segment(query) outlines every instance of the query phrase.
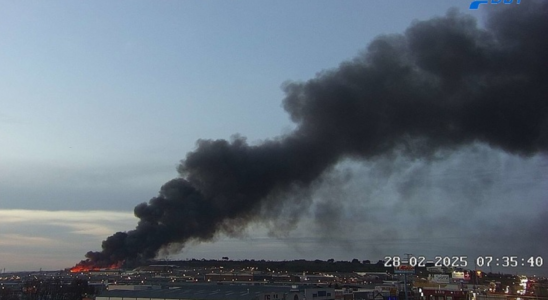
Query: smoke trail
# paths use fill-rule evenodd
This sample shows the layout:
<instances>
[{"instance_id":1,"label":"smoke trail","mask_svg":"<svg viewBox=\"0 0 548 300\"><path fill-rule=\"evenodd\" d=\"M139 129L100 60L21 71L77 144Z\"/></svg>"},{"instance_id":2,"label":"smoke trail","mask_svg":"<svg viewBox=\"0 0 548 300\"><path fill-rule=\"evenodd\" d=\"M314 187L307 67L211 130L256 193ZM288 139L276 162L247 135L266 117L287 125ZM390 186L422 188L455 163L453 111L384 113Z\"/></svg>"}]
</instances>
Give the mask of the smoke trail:
<instances>
[{"instance_id":1,"label":"smoke trail","mask_svg":"<svg viewBox=\"0 0 548 300\"><path fill-rule=\"evenodd\" d=\"M282 104L298 127L291 134L256 145L247 144L245 138L236 137L231 140L199 140L195 151L188 153L178 169L181 176L165 184L157 197L135 207L135 214L140 220L135 230L117 233L103 241L101 252L89 252L82 264L105 266L122 261L131 263L153 258L169 244L211 240L219 233L238 232L251 222L280 217L276 213L286 205L289 193L305 189L343 158L373 159L393 155L427 158L441 150L452 150L478 141L514 154L528 156L548 149L548 40L544 37L548 29L548 2L534 1L492 12L485 29L479 28L472 17L451 10L446 16L413 24L404 34L379 37L372 42L366 51L351 61L342 63L339 68L324 72L306 82L292 82L284 85L286 96Z\"/></svg>"}]
</instances>

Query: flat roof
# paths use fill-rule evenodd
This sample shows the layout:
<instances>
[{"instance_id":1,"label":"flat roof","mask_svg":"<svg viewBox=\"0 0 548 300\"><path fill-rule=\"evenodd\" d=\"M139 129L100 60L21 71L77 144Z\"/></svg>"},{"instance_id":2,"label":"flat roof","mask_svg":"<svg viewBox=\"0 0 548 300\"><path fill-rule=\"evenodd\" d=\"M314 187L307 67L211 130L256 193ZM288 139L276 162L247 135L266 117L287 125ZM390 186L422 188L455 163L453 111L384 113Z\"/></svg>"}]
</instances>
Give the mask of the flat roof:
<instances>
[{"instance_id":1,"label":"flat roof","mask_svg":"<svg viewBox=\"0 0 548 300\"><path fill-rule=\"evenodd\" d=\"M288 286L246 285L190 284L188 285L183 285L166 289L136 290L120 290L104 291L96 297L111 298L144 298L167 299L228 299L232 298L245 299L252 299L262 293L275 292L289 292L292 288Z\"/></svg>"},{"instance_id":2,"label":"flat roof","mask_svg":"<svg viewBox=\"0 0 548 300\"><path fill-rule=\"evenodd\" d=\"M163 289L139 290L122 290L102 291L96 298L132 298L177 299L241 299L250 300L258 296L263 293L286 293L298 291L303 291L306 289L329 289L325 287L298 286L296 289L289 285L284 286L276 285L251 285L211 284L190 284L179 286L175 288Z\"/></svg>"}]
</instances>

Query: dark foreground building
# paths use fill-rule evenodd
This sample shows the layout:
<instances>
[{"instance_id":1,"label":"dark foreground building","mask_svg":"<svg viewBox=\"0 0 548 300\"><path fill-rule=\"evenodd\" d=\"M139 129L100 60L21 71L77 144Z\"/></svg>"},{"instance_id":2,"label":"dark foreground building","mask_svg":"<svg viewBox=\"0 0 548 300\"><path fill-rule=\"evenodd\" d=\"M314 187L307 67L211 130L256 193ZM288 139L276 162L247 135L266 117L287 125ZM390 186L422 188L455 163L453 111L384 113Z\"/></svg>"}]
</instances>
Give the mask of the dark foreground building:
<instances>
[{"instance_id":1,"label":"dark foreground building","mask_svg":"<svg viewBox=\"0 0 548 300\"><path fill-rule=\"evenodd\" d=\"M121 290L117 289L113 290L105 291L96 297L96 300L335 300L335 292L334 288L283 286L255 285L227 285L205 284L191 284L167 289L133 290Z\"/></svg>"}]
</instances>

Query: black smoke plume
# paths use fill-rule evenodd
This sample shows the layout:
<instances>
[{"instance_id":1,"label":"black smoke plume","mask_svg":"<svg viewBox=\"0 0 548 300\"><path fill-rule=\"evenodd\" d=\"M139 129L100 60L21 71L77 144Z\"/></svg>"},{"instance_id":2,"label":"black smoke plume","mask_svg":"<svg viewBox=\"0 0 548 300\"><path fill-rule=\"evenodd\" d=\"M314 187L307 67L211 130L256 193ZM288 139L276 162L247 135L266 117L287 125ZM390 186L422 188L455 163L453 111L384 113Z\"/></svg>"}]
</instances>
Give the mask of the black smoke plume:
<instances>
[{"instance_id":1,"label":"black smoke plume","mask_svg":"<svg viewBox=\"0 0 548 300\"><path fill-rule=\"evenodd\" d=\"M154 258L164 248L174 244L183 245L189 241L208 241L220 233L232 233L241 230L248 224L264 218L275 219L292 191L305 190L324 173L344 158L371 160L388 155L403 155L427 159L440 150L450 151L472 143L480 142L517 155L531 155L548 149L548 5L548 1L529 1L516 5L499 6L491 12L484 28L479 27L473 18L455 11L448 12L446 16L415 23L403 34L377 37L369 46L367 50L352 60L343 63L336 69L323 72L307 82L292 82L284 85L286 96L282 104L297 126L291 134L250 146L243 137L236 137L231 140L199 140L195 151L188 153L178 168L180 177L165 183L157 197L136 206L134 212L140 220L134 230L116 233L103 242L101 252L89 252L82 264L107 266L121 262L135 263Z\"/></svg>"}]
</instances>

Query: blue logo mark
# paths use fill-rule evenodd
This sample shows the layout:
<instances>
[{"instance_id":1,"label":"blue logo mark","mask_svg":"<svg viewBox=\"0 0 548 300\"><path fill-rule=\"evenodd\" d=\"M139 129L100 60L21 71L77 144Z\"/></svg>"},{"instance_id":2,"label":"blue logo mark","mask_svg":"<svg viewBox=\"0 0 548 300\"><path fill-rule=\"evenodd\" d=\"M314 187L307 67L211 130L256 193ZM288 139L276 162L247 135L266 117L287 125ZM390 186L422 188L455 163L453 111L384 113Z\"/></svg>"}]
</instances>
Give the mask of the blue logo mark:
<instances>
[{"instance_id":1,"label":"blue logo mark","mask_svg":"<svg viewBox=\"0 0 548 300\"><path fill-rule=\"evenodd\" d=\"M472 10L476 10L479 8L480 4L489 4L487 3L495 4L499 4L502 2L505 4L512 4L513 2L513 0L474 0L470 5L469 9ZM516 0L516 4L520 4L521 0Z\"/></svg>"}]
</instances>

